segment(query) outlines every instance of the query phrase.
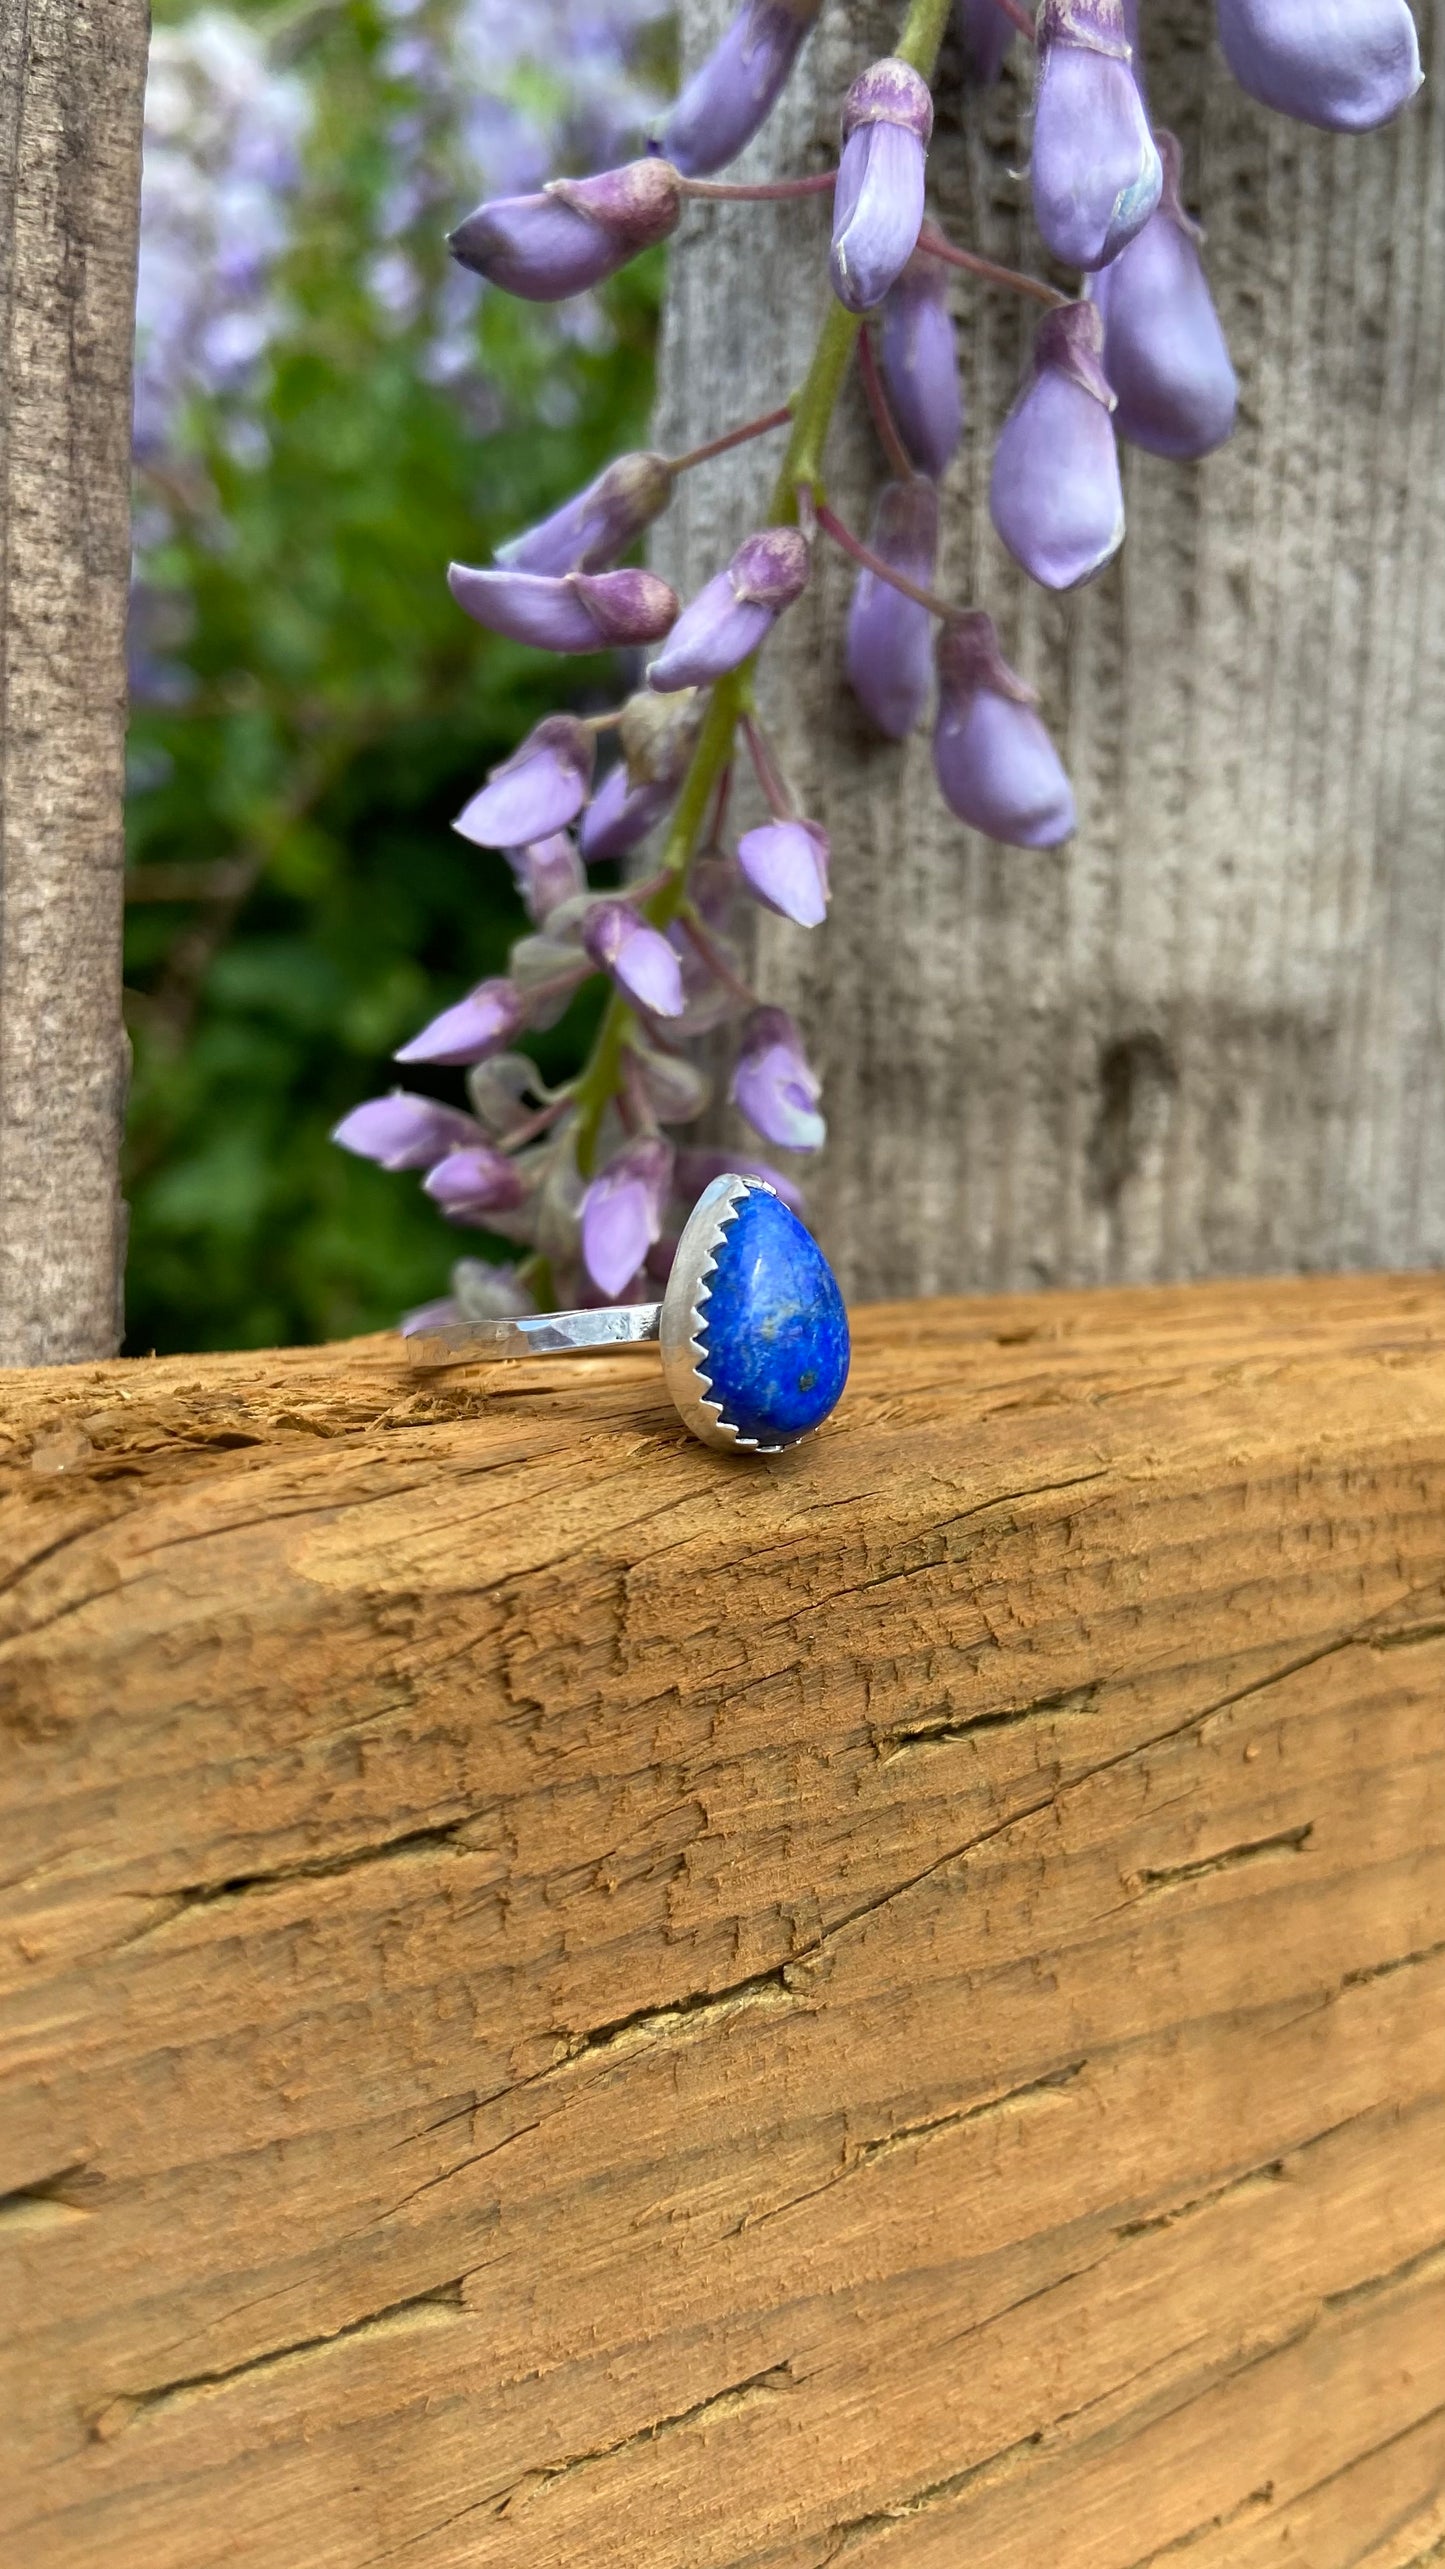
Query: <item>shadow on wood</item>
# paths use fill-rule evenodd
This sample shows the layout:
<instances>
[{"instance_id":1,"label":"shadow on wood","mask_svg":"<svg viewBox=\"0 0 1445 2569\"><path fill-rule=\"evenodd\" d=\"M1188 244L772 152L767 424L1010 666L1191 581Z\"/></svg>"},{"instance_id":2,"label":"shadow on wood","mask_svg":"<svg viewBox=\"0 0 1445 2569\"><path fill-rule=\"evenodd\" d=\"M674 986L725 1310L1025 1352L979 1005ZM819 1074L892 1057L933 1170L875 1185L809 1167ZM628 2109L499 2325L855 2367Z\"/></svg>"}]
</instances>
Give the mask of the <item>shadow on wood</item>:
<instances>
[{"instance_id":1,"label":"shadow on wood","mask_svg":"<svg viewBox=\"0 0 1445 2569\"><path fill-rule=\"evenodd\" d=\"M1445 1857L1445 1282L1360 1280L908 1307L862 1314L854 1389L813 1446L745 1467L687 1443L646 1357L409 1380L390 1346L73 1369L6 1380L0 1502L4 1787L0 2285L8 2315L2 2558L30 2569L745 2569L1137 2569L1183 2553L1192 2569L1407 2569L1445 2538Z\"/></svg>"}]
</instances>

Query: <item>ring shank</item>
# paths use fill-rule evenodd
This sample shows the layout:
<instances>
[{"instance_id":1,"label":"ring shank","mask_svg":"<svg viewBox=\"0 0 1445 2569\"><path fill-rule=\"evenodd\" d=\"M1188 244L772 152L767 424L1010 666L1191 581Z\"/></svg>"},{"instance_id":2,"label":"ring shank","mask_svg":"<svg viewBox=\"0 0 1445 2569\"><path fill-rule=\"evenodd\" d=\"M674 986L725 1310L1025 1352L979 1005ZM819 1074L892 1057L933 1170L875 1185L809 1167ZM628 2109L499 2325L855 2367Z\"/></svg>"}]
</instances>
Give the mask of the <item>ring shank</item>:
<instances>
[{"instance_id":1,"label":"ring shank","mask_svg":"<svg viewBox=\"0 0 1445 2569\"><path fill-rule=\"evenodd\" d=\"M605 1352L626 1346L658 1341L662 1305L646 1304L589 1310L520 1315L434 1327L406 1338L408 1361L419 1369L435 1369L467 1363L504 1361L518 1358Z\"/></svg>"}]
</instances>

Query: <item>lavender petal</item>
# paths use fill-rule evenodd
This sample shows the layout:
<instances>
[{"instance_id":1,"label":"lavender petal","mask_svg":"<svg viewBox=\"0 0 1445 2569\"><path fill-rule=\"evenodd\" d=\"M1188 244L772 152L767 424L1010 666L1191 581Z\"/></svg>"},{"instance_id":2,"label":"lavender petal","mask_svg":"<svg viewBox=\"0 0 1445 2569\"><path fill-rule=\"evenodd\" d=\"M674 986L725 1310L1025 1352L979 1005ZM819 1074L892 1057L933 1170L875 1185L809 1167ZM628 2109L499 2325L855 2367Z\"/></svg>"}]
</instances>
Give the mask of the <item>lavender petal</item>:
<instances>
[{"instance_id":1,"label":"lavender petal","mask_svg":"<svg viewBox=\"0 0 1445 2569\"><path fill-rule=\"evenodd\" d=\"M766 908L806 928L822 924L828 909L830 848L826 834L812 822L782 818L752 829L740 838L737 851L740 870L751 892Z\"/></svg>"},{"instance_id":2,"label":"lavender petal","mask_svg":"<svg viewBox=\"0 0 1445 2569\"><path fill-rule=\"evenodd\" d=\"M1405 0L1287 0L1218 0L1219 37L1229 66L1240 86L1268 107L1315 126L1341 132L1366 132L1394 118L1417 91L1423 79L1415 20Z\"/></svg>"},{"instance_id":3,"label":"lavender petal","mask_svg":"<svg viewBox=\"0 0 1445 2569\"><path fill-rule=\"evenodd\" d=\"M817 16L822 0L745 0L713 50L701 64L673 107L662 130L661 147L668 160L687 177L707 177L732 162L761 128L785 86L802 45Z\"/></svg>"},{"instance_id":4,"label":"lavender petal","mask_svg":"<svg viewBox=\"0 0 1445 2569\"><path fill-rule=\"evenodd\" d=\"M565 828L577 817L587 797L595 760L595 736L577 718L563 715L545 718L509 760L493 770L487 785L468 803L453 825L459 834L484 847L503 849L538 842Z\"/></svg>"},{"instance_id":5,"label":"lavender petal","mask_svg":"<svg viewBox=\"0 0 1445 2569\"><path fill-rule=\"evenodd\" d=\"M901 741L913 730L926 709L933 678L933 619L928 610L865 567L858 572L849 613L846 643L846 669L850 685L868 717L885 737ZM939 523L938 496L932 484L920 478L911 483L884 486L870 531L871 550L921 587L931 587L935 576Z\"/></svg>"},{"instance_id":6,"label":"lavender petal","mask_svg":"<svg viewBox=\"0 0 1445 2569\"><path fill-rule=\"evenodd\" d=\"M392 1172L430 1167L448 1152L479 1139L478 1128L471 1117L436 1100L396 1089L387 1096L364 1102L351 1110L332 1131L332 1141Z\"/></svg>"}]
</instances>

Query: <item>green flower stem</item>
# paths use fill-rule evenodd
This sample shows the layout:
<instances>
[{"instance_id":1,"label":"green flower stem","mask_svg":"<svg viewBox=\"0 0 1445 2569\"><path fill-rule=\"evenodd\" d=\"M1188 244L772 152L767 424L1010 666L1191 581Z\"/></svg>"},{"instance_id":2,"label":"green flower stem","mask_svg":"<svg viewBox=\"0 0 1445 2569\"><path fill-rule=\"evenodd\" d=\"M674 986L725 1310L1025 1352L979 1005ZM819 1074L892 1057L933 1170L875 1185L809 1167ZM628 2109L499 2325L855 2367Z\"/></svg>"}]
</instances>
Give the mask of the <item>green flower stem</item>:
<instances>
[{"instance_id":1,"label":"green flower stem","mask_svg":"<svg viewBox=\"0 0 1445 2569\"><path fill-rule=\"evenodd\" d=\"M591 1055L575 1087L577 1168L585 1180L594 1174L600 1128L607 1108L619 1085L624 1037L632 1020L632 1012L614 989L607 1004Z\"/></svg>"},{"instance_id":2,"label":"green flower stem","mask_svg":"<svg viewBox=\"0 0 1445 2569\"><path fill-rule=\"evenodd\" d=\"M715 685L664 848L662 863L667 880L645 905L644 914L652 925L663 929L674 920L686 899L688 870L715 791L732 756L739 716L751 707L756 655ZM794 403L791 436L773 496L770 524L797 523L799 489L820 486L825 444L862 325L860 318L833 301L822 324L804 383ZM619 1084L623 1047L634 1013L615 991L607 1006L592 1052L575 1088L577 1164L584 1179L593 1175L602 1121ZM953 0L912 0L895 52L926 80L931 79Z\"/></svg>"},{"instance_id":3,"label":"green flower stem","mask_svg":"<svg viewBox=\"0 0 1445 2569\"><path fill-rule=\"evenodd\" d=\"M913 0L896 50L896 56L911 66L927 81L931 82L943 36L948 22L951 0Z\"/></svg>"},{"instance_id":4,"label":"green flower stem","mask_svg":"<svg viewBox=\"0 0 1445 2569\"><path fill-rule=\"evenodd\" d=\"M797 523L799 485L820 480L824 445L862 325L860 317L833 301L822 326L807 377L795 407L794 425L773 501L776 523Z\"/></svg>"}]
</instances>

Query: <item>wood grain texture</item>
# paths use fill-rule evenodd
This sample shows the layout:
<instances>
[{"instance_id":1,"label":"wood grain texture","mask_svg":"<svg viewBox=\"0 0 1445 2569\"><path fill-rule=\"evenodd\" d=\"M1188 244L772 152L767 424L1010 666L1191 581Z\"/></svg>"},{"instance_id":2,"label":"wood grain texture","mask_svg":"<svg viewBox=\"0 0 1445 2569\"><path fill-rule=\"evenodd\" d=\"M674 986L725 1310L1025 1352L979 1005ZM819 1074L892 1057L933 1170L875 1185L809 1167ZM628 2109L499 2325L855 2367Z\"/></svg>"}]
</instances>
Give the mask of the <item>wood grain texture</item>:
<instances>
[{"instance_id":1,"label":"wood grain texture","mask_svg":"<svg viewBox=\"0 0 1445 2569\"><path fill-rule=\"evenodd\" d=\"M834 910L819 935L766 919L757 929L764 994L799 1011L824 1078L832 1139L809 1199L851 1291L874 1296L1315 1268L1445 1264L1445 909L1439 853L1445 781L1445 11L1440 0L1416 7L1431 79L1398 127L1354 142L1307 131L1258 109L1230 82L1214 49L1209 0L1143 0L1154 112L1185 141L1187 190L1208 224L1207 263L1244 389L1236 440L1197 469L1126 451L1127 546L1095 588L1058 601L1016 576L987 519L987 466L1033 327L1029 307L960 278L955 293L972 428L945 491L944 591L996 613L1007 650L1036 685L1079 792L1080 834L1050 855L996 849L960 827L939 803L923 735L899 750L864 737L840 672L849 567L833 555L766 655L763 700L799 792L833 839ZM678 450L777 401L799 379L825 299L826 202L693 208L673 250L659 442ZM1026 47L996 93L966 96L954 55L945 55L931 165L937 210L958 238L1016 266L1041 264L1028 210ZM900 12L878 0L833 0L781 110L741 168L821 169L835 157L837 100L858 67L890 46ZM686 478L658 549L661 568L694 588L763 510L774 460L756 446ZM861 526L882 473L877 444L851 396L829 455L835 506ZM717 29L732 0L684 0L689 55Z\"/></svg>"},{"instance_id":2,"label":"wood grain texture","mask_svg":"<svg viewBox=\"0 0 1445 2569\"><path fill-rule=\"evenodd\" d=\"M117 1347L124 1234L117 1168L129 1057L121 1019L122 828L132 360L147 11L144 0L0 0L0 1365L20 1365L108 1355Z\"/></svg>"},{"instance_id":3,"label":"wood grain texture","mask_svg":"<svg viewBox=\"0 0 1445 2569\"><path fill-rule=\"evenodd\" d=\"M16 1374L0 1407L0 2293L4 2299L0 2561L16 2569L780 2569L1165 2569L1423 2569L1445 2532L1445 1283L1377 1279L897 1307L860 1314L855 1384L822 1437L775 1463L741 1466L686 1441L645 1355L409 1379L389 1345Z\"/></svg>"}]
</instances>

